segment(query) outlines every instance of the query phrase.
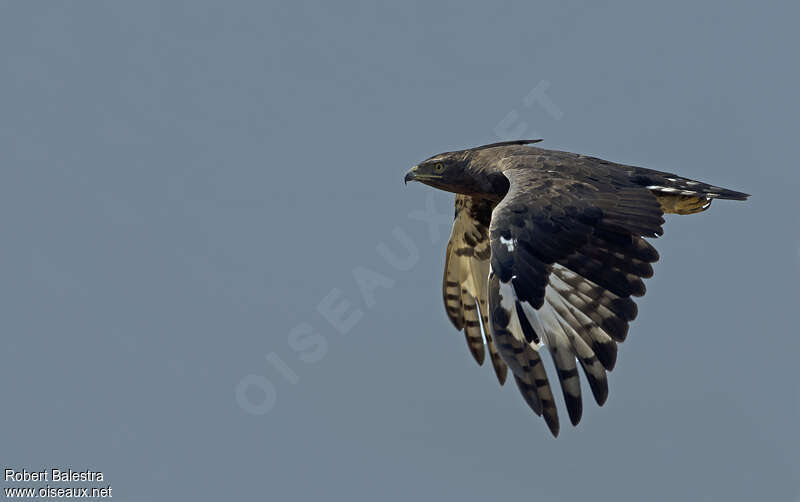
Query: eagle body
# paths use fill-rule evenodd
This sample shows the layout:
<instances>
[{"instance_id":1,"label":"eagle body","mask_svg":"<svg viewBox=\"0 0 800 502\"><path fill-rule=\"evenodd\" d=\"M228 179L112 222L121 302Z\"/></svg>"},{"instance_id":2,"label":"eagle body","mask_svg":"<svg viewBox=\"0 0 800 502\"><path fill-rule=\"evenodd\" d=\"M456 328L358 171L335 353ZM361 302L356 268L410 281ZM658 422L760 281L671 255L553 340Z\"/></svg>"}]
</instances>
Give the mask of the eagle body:
<instances>
[{"instance_id":1,"label":"eagle body","mask_svg":"<svg viewBox=\"0 0 800 502\"><path fill-rule=\"evenodd\" d=\"M525 146L537 140L519 140L435 155L413 167L404 181L418 181L456 194L454 223L446 253L443 286L444 309L456 329L464 332L470 352L480 365L488 352L496 377L502 386L510 371L525 401L547 424L554 437L559 433L559 421L553 392L539 352L545 348L551 353L571 424L578 425L582 412L579 366L598 405L602 405L609 395L606 373L615 367L618 344L626 339L629 324L639 313L632 297L645 295L644 279L653 276L652 264L660 258L656 250L646 239L663 235L664 213L690 214L706 210L714 199L746 200L748 195L663 172L620 164L578 154Z\"/></svg>"}]
</instances>

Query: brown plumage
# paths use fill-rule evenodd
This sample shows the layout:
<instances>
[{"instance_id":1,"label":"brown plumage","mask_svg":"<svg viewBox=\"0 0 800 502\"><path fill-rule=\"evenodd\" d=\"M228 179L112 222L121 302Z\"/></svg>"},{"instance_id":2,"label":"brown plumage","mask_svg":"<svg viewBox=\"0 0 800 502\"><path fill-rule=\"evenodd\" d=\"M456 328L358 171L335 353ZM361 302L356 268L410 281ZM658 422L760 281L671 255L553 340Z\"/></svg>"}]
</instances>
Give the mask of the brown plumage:
<instances>
[{"instance_id":1,"label":"brown plumage","mask_svg":"<svg viewBox=\"0 0 800 502\"><path fill-rule=\"evenodd\" d=\"M714 199L746 200L748 195L658 171L619 164L587 156L526 146L536 140L520 140L436 155L414 167L404 178L456 193L454 225L446 252L443 292L446 313L458 331L464 331L470 352L481 365L488 349L498 381L503 385L509 367L521 394L535 413L543 417L554 436L560 431L554 396L539 351L544 346L550 351L571 423L575 425L581 420L582 404L578 366L584 374L596 402L601 406L608 397L607 371L612 371L617 359L617 343L624 341L638 310L632 298L646 293L643 280L653 275L652 265L660 256L645 239L663 235L664 213L691 214L706 210Z\"/></svg>"}]
</instances>

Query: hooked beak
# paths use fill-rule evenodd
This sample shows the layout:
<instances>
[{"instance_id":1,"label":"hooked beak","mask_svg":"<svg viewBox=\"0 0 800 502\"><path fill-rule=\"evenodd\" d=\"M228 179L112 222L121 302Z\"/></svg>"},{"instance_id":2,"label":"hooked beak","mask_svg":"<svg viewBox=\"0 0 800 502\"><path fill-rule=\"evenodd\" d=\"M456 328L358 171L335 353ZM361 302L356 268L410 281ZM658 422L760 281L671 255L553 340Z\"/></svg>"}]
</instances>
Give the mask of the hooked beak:
<instances>
[{"instance_id":1,"label":"hooked beak","mask_svg":"<svg viewBox=\"0 0 800 502\"><path fill-rule=\"evenodd\" d=\"M406 186L409 181L414 181L418 178L416 173L418 169L418 165L416 165L412 167L412 169L405 175L404 180L404 184L405 182Z\"/></svg>"}]
</instances>

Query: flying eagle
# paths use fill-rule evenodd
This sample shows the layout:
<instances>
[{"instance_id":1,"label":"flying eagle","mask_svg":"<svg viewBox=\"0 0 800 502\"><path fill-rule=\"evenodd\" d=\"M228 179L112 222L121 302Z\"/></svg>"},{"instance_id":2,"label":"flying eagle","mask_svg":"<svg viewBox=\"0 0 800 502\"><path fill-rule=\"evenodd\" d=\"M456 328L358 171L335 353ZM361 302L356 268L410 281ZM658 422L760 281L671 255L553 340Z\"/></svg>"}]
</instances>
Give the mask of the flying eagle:
<instances>
[{"instance_id":1,"label":"flying eagle","mask_svg":"<svg viewBox=\"0 0 800 502\"><path fill-rule=\"evenodd\" d=\"M554 437L559 433L559 420L553 394L539 351L546 346L554 363L571 423L577 426L582 416L581 386L577 368L580 364L596 402L602 407L608 395L607 372L615 367L618 343L625 341L629 323L637 317L637 307L632 298L646 294L643 279L653 276L652 264L660 258L656 250L646 239L662 235L663 214L693 214L706 210L714 199L747 200L748 194L717 187L668 173L615 163L583 155L525 146L542 140L517 140L435 155L410 169L404 181L417 181L455 194L455 219L446 253L443 286L445 310L456 329L465 333L467 345L478 364L482 364L487 350L500 384L505 383L508 367L526 403L545 420Z\"/></svg>"}]
</instances>

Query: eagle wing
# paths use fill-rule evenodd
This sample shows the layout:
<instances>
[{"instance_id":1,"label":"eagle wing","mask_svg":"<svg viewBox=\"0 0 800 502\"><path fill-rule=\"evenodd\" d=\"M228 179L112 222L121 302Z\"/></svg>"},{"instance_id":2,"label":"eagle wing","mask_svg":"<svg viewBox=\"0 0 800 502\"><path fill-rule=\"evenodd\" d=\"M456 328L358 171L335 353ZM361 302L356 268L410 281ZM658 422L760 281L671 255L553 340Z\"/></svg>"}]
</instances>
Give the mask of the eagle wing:
<instances>
[{"instance_id":1,"label":"eagle wing","mask_svg":"<svg viewBox=\"0 0 800 502\"><path fill-rule=\"evenodd\" d=\"M489 236L489 225L494 204L484 199L476 199L463 195L455 195L455 219L446 253L443 287L443 296L447 314L456 329L464 331L468 347L478 364L482 365L485 357L484 340L481 330L481 324L486 335L486 343L496 376L501 385L506 381L507 369L497 350L490 333L488 318L488 284L490 249Z\"/></svg>"},{"instance_id":2,"label":"eagle wing","mask_svg":"<svg viewBox=\"0 0 800 502\"><path fill-rule=\"evenodd\" d=\"M606 372L614 368L618 343L625 339L629 323L637 316L637 308L631 297L645 294L643 279L653 275L652 263L658 260L658 252L642 238L662 235L663 211L657 198L648 188L632 183L629 176L614 166L589 157L575 156L560 162L535 156L501 160L503 172L510 182L509 191L492 212L490 227L491 264L489 278L489 304L491 333L503 359L510 368L518 387L529 406L544 419L554 435L558 435L559 423L553 395L538 349L546 346L554 362L571 422L576 426L582 415L581 391L577 365L581 366L597 403L602 406L608 394Z\"/></svg>"}]
</instances>

